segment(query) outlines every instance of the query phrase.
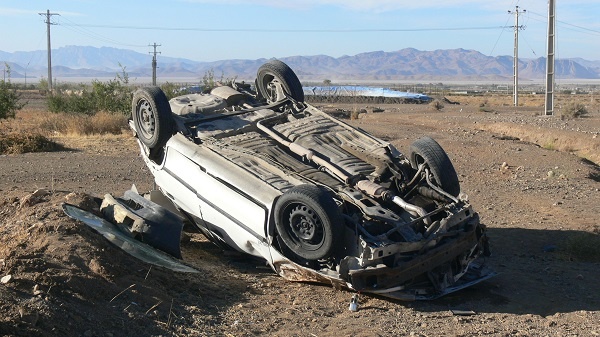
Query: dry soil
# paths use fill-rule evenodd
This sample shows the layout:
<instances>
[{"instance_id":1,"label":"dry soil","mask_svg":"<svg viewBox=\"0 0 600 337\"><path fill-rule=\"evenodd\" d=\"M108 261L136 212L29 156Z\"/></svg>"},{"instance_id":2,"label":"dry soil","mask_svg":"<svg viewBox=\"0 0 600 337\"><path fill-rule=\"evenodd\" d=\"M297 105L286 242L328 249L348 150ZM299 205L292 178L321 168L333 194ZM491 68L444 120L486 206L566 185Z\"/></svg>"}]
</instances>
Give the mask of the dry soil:
<instances>
[{"instance_id":1,"label":"dry soil","mask_svg":"<svg viewBox=\"0 0 600 337\"><path fill-rule=\"evenodd\" d=\"M403 151L415 139L425 135L434 137L448 152L459 173L462 188L489 229L492 253L489 262L500 275L470 288L431 302L401 302L361 294L358 312L347 310L352 293L321 285L288 282L274 274L263 261L223 251L207 242L201 234L189 231L190 240L182 244L184 259L201 271L198 275L181 274L150 266L131 257L83 225L64 216L59 205L66 201L94 208L94 198L109 193L120 195L134 183L143 191L152 188L152 180L138 154L137 145L129 134L99 137L53 137L68 149L64 151L0 156L0 300L0 336L264 336L596 336L600 334L600 260L597 247L586 248L586 244L598 242L600 201L600 158L600 112L592 111L584 118L573 120L539 116L540 106L513 108L489 103L481 110L477 99L454 97L461 105L447 105L439 112L426 105L402 104L378 106L385 112L364 114L347 122L384 138ZM357 110L357 104L319 105L325 109ZM452 310L462 310L470 315L454 315ZM31 194L41 188L48 193Z\"/></svg>"}]
</instances>

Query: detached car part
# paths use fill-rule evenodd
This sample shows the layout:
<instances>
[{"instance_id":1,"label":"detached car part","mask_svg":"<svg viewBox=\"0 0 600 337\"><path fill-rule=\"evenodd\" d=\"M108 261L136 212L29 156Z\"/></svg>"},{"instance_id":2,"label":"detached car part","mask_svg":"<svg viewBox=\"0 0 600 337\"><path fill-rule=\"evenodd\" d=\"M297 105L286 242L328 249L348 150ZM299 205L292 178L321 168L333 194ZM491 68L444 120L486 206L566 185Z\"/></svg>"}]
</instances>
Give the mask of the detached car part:
<instances>
[{"instance_id":1,"label":"detached car part","mask_svg":"<svg viewBox=\"0 0 600 337\"><path fill-rule=\"evenodd\" d=\"M180 242L183 225L183 221L178 215L154 202L143 197L137 193L134 186L132 190L126 191L122 198L114 198L110 194L106 194L101 205L100 210L106 219L119 227L126 234L138 240L165 252L181 260Z\"/></svg>"},{"instance_id":2,"label":"detached car part","mask_svg":"<svg viewBox=\"0 0 600 337\"><path fill-rule=\"evenodd\" d=\"M172 270L177 272L194 273L198 273L197 270L184 264L171 256L156 249L149 245L145 244L125 233L115 225L108 221L98 216L71 204L62 204L63 210L69 217L82 222L93 229L115 245L131 255L145 262Z\"/></svg>"}]
</instances>

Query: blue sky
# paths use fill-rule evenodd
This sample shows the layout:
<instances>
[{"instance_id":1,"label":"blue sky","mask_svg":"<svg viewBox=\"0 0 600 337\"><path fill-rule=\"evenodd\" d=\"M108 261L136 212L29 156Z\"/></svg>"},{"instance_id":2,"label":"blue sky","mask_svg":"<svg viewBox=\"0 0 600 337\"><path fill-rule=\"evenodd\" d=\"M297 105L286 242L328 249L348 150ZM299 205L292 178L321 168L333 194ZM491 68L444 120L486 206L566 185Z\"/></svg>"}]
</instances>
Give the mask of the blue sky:
<instances>
[{"instance_id":1,"label":"blue sky","mask_svg":"<svg viewBox=\"0 0 600 337\"><path fill-rule=\"evenodd\" d=\"M0 0L0 49L7 52L41 50L46 49L46 26L38 13L48 10L61 16L53 16L52 37L52 49L67 45L102 46L136 50L145 54L152 49L147 45L157 42L162 56L181 57L199 61L211 61L225 59L251 59L305 55L328 55L337 57L371 51L394 51L410 47L422 50L451 49L457 48L472 49L491 56L513 55L513 29L500 27L514 25L514 15L506 13L518 6L527 11L521 15L519 24L527 26L520 34L519 56L525 58L545 57L547 0L478 1L472 0L421 0L417 1L383 0L148 0L119 1L109 0ZM600 0L557 0L557 58L580 57L590 60L600 60Z\"/></svg>"}]
</instances>

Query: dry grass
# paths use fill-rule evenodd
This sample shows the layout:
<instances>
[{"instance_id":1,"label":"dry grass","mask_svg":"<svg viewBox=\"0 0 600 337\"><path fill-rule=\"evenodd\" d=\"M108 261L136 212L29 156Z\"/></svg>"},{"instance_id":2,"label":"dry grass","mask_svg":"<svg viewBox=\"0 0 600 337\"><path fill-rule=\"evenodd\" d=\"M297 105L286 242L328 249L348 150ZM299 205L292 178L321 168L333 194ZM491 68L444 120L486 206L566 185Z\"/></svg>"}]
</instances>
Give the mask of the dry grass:
<instances>
[{"instance_id":1,"label":"dry grass","mask_svg":"<svg viewBox=\"0 0 600 337\"><path fill-rule=\"evenodd\" d=\"M61 135L76 136L100 135L109 134L120 134L127 129L127 117L117 114L113 114L105 112L101 112L93 116L65 114L61 113L57 114L35 109L25 109L18 112L16 118L12 120L7 120L3 122L7 129L13 132L25 132L36 133L47 136Z\"/></svg>"},{"instance_id":2,"label":"dry grass","mask_svg":"<svg viewBox=\"0 0 600 337\"><path fill-rule=\"evenodd\" d=\"M37 133L10 133L6 134L0 133L0 154L18 154L30 152L43 152L54 151L62 149L63 147L42 135Z\"/></svg>"},{"instance_id":3,"label":"dry grass","mask_svg":"<svg viewBox=\"0 0 600 337\"><path fill-rule=\"evenodd\" d=\"M123 135L127 129L127 118L123 115L101 112L93 116L50 113L41 109L27 108L17 112L15 119L0 120L0 154L14 154L30 152L43 152L60 150L65 148L55 142L65 137L78 138L102 135Z\"/></svg>"},{"instance_id":4,"label":"dry grass","mask_svg":"<svg viewBox=\"0 0 600 337\"><path fill-rule=\"evenodd\" d=\"M482 108L493 109L503 107L512 107L514 103L512 95L489 94L487 95L477 96L455 95L448 95L446 96L449 100L459 102L463 105L473 105ZM519 106L524 107L539 107L541 112L544 106L544 95L519 95Z\"/></svg>"},{"instance_id":5,"label":"dry grass","mask_svg":"<svg viewBox=\"0 0 600 337\"><path fill-rule=\"evenodd\" d=\"M122 115L113 114L101 112L93 116L60 114L53 114L49 115L42 121L40 125L43 129L65 135L77 135L81 136L111 134L121 134L127 127L127 118Z\"/></svg>"},{"instance_id":6,"label":"dry grass","mask_svg":"<svg viewBox=\"0 0 600 337\"><path fill-rule=\"evenodd\" d=\"M445 97L452 101L460 102L461 105L474 105L482 108L496 110L503 107L510 108L514 106L514 99L512 94L489 94L478 96L454 95L448 95ZM571 95L555 94L554 107L555 113L559 116L563 113L562 110L569 108L576 111L579 106L585 106L586 112L593 113L600 113L600 97L597 95ZM521 94L519 97L519 107L530 108L535 108L540 115L544 112L545 102L545 95L541 94Z\"/></svg>"},{"instance_id":7,"label":"dry grass","mask_svg":"<svg viewBox=\"0 0 600 337\"><path fill-rule=\"evenodd\" d=\"M585 158L599 165L600 165L600 138L583 137L579 132L553 129L534 128L512 123L499 122L491 124L478 124L481 129L500 134L516 137L524 141L536 144L548 150L554 150L574 153L580 157Z\"/></svg>"},{"instance_id":8,"label":"dry grass","mask_svg":"<svg viewBox=\"0 0 600 337\"><path fill-rule=\"evenodd\" d=\"M431 110L437 111L441 111L444 107L444 106L443 102L439 99L434 99L433 101L429 103Z\"/></svg>"},{"instance_id":9,"label":"dry grass","mask_svg":"<svg viewBox=\"0 0 600 337\"><path fill-rule=\"evenodd\" d=\"M564 107L558 111L562 119L569 118L567 119L577 118L589 113L585 105L580 103L571 102L567 104Z\"/></svg>"}]
</instances>

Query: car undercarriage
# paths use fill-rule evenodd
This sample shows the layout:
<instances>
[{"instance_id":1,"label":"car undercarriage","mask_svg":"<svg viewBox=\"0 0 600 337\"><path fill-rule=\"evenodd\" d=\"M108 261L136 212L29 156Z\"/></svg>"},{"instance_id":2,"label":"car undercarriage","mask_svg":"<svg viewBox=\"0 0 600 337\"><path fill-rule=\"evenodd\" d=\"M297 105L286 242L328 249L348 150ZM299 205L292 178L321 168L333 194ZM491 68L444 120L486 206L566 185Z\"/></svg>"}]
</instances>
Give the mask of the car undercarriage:
<instances>
[{"instance_id":1,"label":"car undercarriage","mask_svg":"<svg viewBox=\"0 0 600 337\"><path fill-rule=\"evenodd\" d=\"M301 85L293 71L281 61L271 61L260 67L254 85L233 82L199 94L184 95L168 100L160 88L141 88L133 96L131 127L138 139L142 155L160 190L183 217L193 223L215 244L261 257L280 275L290 280L323 282L363 292L375 293L399 299L431 299L476 283L495 275L483 262L489 251L485 227L461 190L458 176L447 154L435 140L425 137L416 140L405 155L390 144L330 116L304 101Z\"/></svg>"}]
</instances>

